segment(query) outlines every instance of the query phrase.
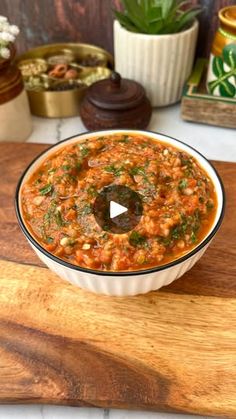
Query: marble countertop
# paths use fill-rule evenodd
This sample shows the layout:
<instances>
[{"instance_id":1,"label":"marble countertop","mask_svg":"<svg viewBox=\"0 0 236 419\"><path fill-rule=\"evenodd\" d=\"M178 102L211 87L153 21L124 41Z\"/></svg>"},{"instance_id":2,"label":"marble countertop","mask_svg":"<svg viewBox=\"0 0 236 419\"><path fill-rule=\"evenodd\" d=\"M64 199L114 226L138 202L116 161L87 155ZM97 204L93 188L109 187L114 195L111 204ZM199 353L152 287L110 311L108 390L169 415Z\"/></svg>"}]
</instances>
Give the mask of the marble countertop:
<instances>
[{"instance_id":1,"label":"marble countertop","mask_svg":"<svg viewBox=\"0 0 236 419\"><path fill-rule=\"evenodd\" d=\"M191 123L182 121L180 117L180 109L179 105L169 107L154 111L149 129L153 131L158 132L172 136L189 144L197 149L209 159L229 161L236 161L236 130ZM97 409L40 405L30 406L20 406L0 406L0 419L107 419L198 419L204 418L198 416L143 412L120 410ZM63 119L48 119L33 117L34 130L27 142L48 143L54 143L73 135L86 131L79 117Z\"/></svg>"},{"instance_id":2,"label":"marble countertop","mask_svg":"<svg viewBox=\"0 0 236 419\"><path fill-rule=\"evenodd\" d=\"M206 125L187 122L183 121L180 116L180 105L175 105L165 108L158 109L153 112L151 121L148 128L149 130L166 134L183 141L195 148L208 158L215 160L236 161L236 129L222 128ZM30 142L37 142L54 143L66 138L87 131L79 117L60 119L50 119L33 117L33 122L34 128L32 133L28 140Z\"/></svg>"}]
</instances>

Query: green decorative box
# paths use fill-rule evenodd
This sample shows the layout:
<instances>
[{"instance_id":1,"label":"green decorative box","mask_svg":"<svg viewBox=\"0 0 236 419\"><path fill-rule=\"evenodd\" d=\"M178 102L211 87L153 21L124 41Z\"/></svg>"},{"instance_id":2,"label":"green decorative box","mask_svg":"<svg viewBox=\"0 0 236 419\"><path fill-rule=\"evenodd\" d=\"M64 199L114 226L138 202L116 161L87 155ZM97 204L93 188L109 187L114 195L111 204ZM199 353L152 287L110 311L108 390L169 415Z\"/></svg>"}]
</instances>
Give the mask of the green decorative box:
<instances>
[{"instance_id":1,"label":"green decorative box","mask_svg":"<svg viewBox=\"0 0 236 419\"><path fill-rule=\"evenodd\" d=\"M236 99L234 98L220 97L211 95L207 92L206 85L206 79L208 63L208 60L200 58L197 61L192 73L184 88L181 104L181 115L184 120L195 122L232 128L236 128Z\"/></svg>"}]
</instances>

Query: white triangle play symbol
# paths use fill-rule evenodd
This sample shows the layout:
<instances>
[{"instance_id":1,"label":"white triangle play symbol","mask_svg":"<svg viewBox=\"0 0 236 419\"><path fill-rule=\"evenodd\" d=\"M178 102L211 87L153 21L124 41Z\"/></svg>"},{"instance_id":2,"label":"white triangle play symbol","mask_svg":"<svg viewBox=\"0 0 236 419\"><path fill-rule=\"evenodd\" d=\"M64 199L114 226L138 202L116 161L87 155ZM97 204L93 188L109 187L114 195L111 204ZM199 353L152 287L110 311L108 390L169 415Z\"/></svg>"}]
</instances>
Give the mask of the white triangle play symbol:
<instances>
[{"instance_id":1,"label":"white triangle play symbol","mask_svg":"<svg viewBox=\"0 0 236 419\"><path fill-rule=\"evenodd\" d=\"M128 211L129 210L125 207L113 201L110 201L110 217L111 219L116 217Z\"/></svg>"}]
</instances>

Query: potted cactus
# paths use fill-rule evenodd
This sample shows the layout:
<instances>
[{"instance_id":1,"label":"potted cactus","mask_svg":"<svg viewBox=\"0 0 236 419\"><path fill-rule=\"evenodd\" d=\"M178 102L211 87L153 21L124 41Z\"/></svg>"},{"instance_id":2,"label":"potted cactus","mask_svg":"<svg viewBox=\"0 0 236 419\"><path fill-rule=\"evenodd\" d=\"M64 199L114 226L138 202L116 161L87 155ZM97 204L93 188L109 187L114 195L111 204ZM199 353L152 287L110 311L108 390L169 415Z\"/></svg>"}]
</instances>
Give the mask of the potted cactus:
<instances>
[{"instance_id":1,"label":"potted cactus","mask_svg":"<svg viewBox=\"0 0 236 419\"><path fill-rule=\"evenodd\" d=\"M200 13L200 8L186 5L190 1L172 0L121 0L123 8L123 12L115 10L114 33L115 67L117 71L124 77L132 79L142 84L145 88L148 96L153 106L165 106L176 102L180 99L184 83L190 75L192 69L196 45L198 30L198 22L195 17Z\"/></svg>"}]
</instances>

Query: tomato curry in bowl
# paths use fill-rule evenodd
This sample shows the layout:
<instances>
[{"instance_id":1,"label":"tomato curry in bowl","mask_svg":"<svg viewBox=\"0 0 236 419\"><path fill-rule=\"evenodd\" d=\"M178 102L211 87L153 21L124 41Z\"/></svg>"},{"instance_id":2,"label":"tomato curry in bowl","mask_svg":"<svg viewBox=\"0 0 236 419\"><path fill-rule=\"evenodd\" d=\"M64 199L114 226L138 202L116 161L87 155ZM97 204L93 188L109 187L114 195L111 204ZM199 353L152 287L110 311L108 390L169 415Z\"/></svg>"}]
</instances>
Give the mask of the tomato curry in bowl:
<instances>
[{"instance_id":1,"label":"tomato curry in bowl","mask_svg":"<svg viewBox=\"0 0 236 419\"><path fill-rule=\"evenodd\" d=\"M68 271L71 276L88 274L86 280L93 278L91 286L78 283L97 292L96 285L99 277L107 278L108 285L104 286L103 293L110 293L107 288L113 278L113 288L118 277L122 278L117 291L111 292L123 296L124 280L124 276L129 276L125 281L130 281L130 276L151 275L153 284L151 290L170 282L178 274L176 268L184 273L205 248L218 228L223 215L224 197L222 185L216 172L205 158L185 144L165 136L144 131L113 130L85 134L66 140L43 153L26 171L20 182L17 193L17 213L20 224L27 237L41 258L61 276L77 284L77 280L68 277ZM94 215L94 202L103 189L112 185L123 185L138 194L142 202L142 215L137 225L132 230L116 234L102 227L98 224ZM157 275L168 269L175 270L175 274L167 275L164 281L158 281ZM133 294L147 290L139 284L138 292L133 284Z\"/></svg>"}]
</instances>

